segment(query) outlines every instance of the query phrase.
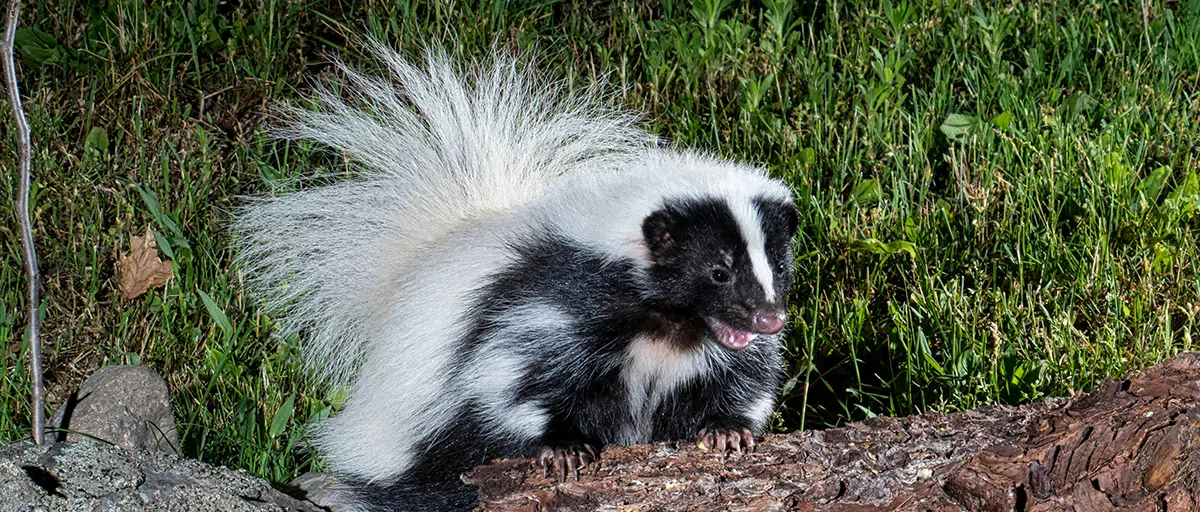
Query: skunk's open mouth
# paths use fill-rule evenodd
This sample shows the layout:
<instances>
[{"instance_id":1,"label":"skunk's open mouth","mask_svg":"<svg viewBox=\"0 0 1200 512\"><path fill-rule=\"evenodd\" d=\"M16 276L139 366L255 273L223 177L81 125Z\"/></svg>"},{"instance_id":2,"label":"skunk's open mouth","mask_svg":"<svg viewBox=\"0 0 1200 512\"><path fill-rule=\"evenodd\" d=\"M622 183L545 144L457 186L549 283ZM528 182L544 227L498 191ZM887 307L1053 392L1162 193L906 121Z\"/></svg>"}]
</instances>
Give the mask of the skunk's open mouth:
<instances>
[{"instance_id":1,"label":"skunk's open mouth","mask_svg":"<svg viewBox=\"0 0 1200 512\"><path fill-rule=\"evenodd\" d=\"M735 351L739 351L746 348L759 334L746 331L737 330L713 318L709 317L705 320L716 339L725 347Z\"/></svg>"}]
</instances>

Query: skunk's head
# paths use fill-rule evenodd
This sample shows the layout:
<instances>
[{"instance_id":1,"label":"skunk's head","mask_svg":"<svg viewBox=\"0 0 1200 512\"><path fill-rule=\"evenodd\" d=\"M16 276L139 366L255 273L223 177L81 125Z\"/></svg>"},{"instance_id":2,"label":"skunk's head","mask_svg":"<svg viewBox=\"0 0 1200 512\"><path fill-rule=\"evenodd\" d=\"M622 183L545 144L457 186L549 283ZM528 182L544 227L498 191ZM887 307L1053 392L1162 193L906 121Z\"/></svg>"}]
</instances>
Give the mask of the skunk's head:
<instances>
[{"instance_id":1,"label":"skunk's head","mask_svg":"<svg viewBox=\"0 0 1200 512\"><path fill-rule=\"evenodd\" d=\"M717 197L668 200L662 207L645 218L641 226L650 259L648 278L652 304L667 311L704 321L717 341L730 350L744 350L759 334L777 334L785 325L785 299L792 280L792 242L797 226L797 211L790 202L762 198L740 201Z\"/></svg>"}]
</instances>

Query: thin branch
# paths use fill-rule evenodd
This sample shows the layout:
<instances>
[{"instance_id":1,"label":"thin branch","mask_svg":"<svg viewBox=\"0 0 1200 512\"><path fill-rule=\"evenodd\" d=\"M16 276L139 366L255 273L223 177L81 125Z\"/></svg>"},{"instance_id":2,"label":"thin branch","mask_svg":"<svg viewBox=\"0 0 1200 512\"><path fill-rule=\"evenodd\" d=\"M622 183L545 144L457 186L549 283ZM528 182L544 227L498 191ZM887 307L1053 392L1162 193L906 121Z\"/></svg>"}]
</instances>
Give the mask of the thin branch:
<instances>
[{"instance_id":1,"label":"thin branch","mask_svg":"<svg viewBox=\"0 0 1200 512\"><path fill-rule=\"evenodd\" d=\"M15 34L20 11L20 0L8 0L5 38L0 44L0 64L3 68L6 86L16 128L20 178L17 202L17 208L28 283L28 337L30 345L30 360L32 384L33 441L39 445L44 443L44 404L45 394L42 376L39 315L39 276L36 251L34 246L29 207L29 198L31 175L31 149L30 132L24 113L20 97L14 62L14 48Z\"/></svg>"}]
</instances>

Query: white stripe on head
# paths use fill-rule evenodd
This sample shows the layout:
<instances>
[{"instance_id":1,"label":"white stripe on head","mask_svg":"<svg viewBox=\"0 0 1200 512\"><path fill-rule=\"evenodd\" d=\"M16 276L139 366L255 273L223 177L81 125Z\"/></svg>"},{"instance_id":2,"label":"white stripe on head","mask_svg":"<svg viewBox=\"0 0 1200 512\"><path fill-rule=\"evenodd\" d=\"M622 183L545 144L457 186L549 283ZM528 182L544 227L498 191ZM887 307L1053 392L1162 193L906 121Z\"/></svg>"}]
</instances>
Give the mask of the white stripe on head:
<instances>
[{"instance_id":1,"label":"white stripe on head","mask_svg":"<svg viewBox=\"0 0 1200 512\"><path fill-rule=\"evenodd\" d=\"M741 198L731 200L729 206L741 233L752 267L753 273L763 288L765 300L773 303L775 299L773 276L765 250L765 237L763 231L759 212L750 200Z\"/></svg>"}]
</instances>

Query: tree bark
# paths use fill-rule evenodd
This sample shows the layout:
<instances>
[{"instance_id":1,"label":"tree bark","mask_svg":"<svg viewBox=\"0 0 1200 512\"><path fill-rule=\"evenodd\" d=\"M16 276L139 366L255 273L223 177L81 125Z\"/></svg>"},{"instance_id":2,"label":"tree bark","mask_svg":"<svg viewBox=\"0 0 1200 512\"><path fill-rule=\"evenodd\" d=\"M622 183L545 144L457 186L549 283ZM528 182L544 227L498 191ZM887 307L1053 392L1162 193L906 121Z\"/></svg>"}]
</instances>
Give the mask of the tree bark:
<instances>
[{"instance_id":1,"label":"tree bark","mask_svg":"<svg viewBox=\"0 0 1200 512\"><path fill-rule=\"evenodd\" d=\"M991 407L955 414L932 413L904 418L877 418L835 429L766 436L754 453L723 459L687 443L610 447L602 454L601 468L563 484L544 476L531 460L500 460L463 475L466 482L478 486L482 511L595 510L688 510L935 511L1092 511L1097 510L1200 511L1200 354L1190 352L1120 381L1105 381L1095 392L1018 407Z\"/></svg>"}]
</instances>

